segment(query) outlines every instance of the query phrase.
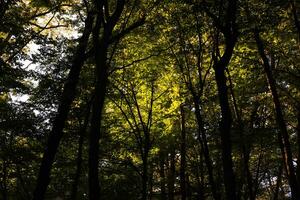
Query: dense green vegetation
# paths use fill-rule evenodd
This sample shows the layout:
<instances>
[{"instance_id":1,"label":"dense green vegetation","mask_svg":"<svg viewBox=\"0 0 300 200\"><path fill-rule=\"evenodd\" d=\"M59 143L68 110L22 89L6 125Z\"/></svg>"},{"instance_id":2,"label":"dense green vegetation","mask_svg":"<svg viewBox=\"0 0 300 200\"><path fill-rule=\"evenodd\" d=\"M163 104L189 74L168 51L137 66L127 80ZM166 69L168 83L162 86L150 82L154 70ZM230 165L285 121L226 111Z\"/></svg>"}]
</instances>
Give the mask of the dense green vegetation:
<instances>
[{"instance_id":1,"label":"dense green vegetation","mask_svg":"<svg viewBox=\"0 0 300 200\"><path fill-rule=\"evenodd\" d=\"M21 199L28 200L61 199L154 200L158 199L239 200L267 200L300 199L300 15L300 2L295 0L178 0L171 1L147 0L0 0L0 199L6 200Z\"/></svg>"}]
</instances>

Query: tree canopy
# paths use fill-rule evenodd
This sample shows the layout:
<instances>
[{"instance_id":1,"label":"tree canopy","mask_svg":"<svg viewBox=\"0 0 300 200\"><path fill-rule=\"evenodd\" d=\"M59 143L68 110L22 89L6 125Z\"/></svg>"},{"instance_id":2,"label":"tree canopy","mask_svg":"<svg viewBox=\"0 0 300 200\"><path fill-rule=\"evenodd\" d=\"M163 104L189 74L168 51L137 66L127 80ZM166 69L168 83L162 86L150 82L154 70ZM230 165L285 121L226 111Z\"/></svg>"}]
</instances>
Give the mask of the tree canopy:
<instances>
[{"instance_id":1,"label":"tree canopy","mask_svg":"<svg viewBox=\"0 0 300 200\"><path fill-rule=\"evenodd\" d=\"M268 200L300 199L300 17L300 2L293 0L176 0L172 1L148 0L101 0L0 0L0 199L7 200L87 199L92 200L107 199L180 200Z\"/></svg>"}]
</instances>

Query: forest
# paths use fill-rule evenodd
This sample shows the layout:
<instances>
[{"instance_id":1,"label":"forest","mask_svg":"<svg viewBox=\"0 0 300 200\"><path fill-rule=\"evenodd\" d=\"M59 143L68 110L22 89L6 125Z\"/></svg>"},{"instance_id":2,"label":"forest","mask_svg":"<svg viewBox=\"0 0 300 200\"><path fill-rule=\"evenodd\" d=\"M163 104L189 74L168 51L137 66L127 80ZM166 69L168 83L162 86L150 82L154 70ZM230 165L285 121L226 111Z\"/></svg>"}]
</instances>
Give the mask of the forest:
<instances>
[{"instance_id":1,"label":"forest","mask_svg":"<svg viewBox=\"0 0 300 200\"><path fill-rule=\"evenodd\" d=\"M300 0L0 0L0 200L210 200L300 200Z\"/></svg>"}]
</instances>

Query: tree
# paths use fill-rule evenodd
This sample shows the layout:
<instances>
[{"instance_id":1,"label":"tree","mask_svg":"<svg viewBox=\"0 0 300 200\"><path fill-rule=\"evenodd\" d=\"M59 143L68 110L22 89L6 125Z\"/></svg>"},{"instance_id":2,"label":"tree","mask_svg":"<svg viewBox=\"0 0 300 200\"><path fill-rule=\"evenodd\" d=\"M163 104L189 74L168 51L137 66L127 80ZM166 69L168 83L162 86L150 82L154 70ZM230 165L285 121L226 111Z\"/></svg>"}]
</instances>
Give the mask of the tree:
<instances>
[{"instance_id":1,"label":"tree","mask_svg":"<svg viewBox=\"0 0 300 200\"><path fill-rule=\"evenodd\" d=\"M37 184L34 195L34 199L44 199L45 193L48 185L50 181L50 173L51 169L59 143L62 137L63 133L64 124L67 118L70 108L75 96L76 87L81 69L82 65L84 64L85 58L86 49L88 44L89 35L91 34L92 28L93 19L94 17L92 13L90 13L86 19L85 23L85 27L78 46L77 52L75 54L73 62L66 82L64 88L58 109L58 111L53 123L53 127L49 137L47 147L46 147L39 173Z\"/></svg>"},{"instance_id":2,"label":"tree","mask_svg":"<svg viewBox=\"0 0 300 200\"><path fill-rule=\"evenodd\" d=\"M289 181L292 193L292 198L294 199L298 199L299 197L298 190L299 192L298 184L296 176L295 167L294 169L291 147L288 132L285 123L282 110L281 105L277 91L275 79L273 77L271 69L271 68L275 66L271 66L272 64L272 59L271 61L266 57L264 46L259 34L258 30L256 30L254 34L258 49L260 55L263 61L263 64L264 68L268 81L273 98L274 105L276 113L276 118L278 126L280 130L278 134L278 140L279 144L282 154L283 160L285 164L285 168Z\"/></svg>"},{"instance_id":3,"label":"tree","mask_svg":"<svg viewBox=\"0 0 300 200\"><path fill-rule=\"evenodd\" d=\"M215 71L215 75L218 91L219 99L221 110L221 120L219 129L221 134L222 152L222 156L225 190L226 188L226 199L236 199L236 188L235 177L233 169L231 139L230 129L231 129L232 120L228 97L228 90L225 72L228 66L233 53L234 48L237 40L237 28L236 24L237 6L237 1L233 0L229 0L227 4L225 16L225 21L223 24L219 19L220 16L217 17L209 12L207 13L213 18L217 31L215 42L215 51L213 55L213 67ZM220 56L219 47L219 38L218 32L223 33L224 39L224 43L225 47L224 53ZM221 8L224 5L220 5Z\"/></svg>"},{"instance_id":4,"label":"tree","mask_svg":"<svg viewBox=\"0 0 300 200\"><path fill-rule=\"evenodd\" d=\"M39 0L27 1L9 1L0 1L0 199L172 199L298 199L300 150L299 133L300 94L299 41L299 5L297 1L261 0L238 1L234 0L176 1L56 1Z\"/></svg>"}]
</instances>

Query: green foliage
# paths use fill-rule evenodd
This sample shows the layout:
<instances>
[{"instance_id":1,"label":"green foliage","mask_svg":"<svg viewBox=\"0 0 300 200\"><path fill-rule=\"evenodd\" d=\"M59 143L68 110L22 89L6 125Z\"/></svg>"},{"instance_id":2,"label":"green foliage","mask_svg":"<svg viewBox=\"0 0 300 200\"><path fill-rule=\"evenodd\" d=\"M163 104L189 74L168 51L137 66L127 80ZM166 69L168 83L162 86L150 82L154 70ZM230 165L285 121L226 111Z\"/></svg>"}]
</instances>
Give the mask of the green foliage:
<instances>
[{"instance_id":1,"label":"green foliage","mask_svg":"<svg viewBox=\"0 0 300 200\"><path fill-rule=\"evenodd\" d=\"M224 52L227 44L221 29L226 23L226 1L164 1L126 1L124 9L109 41L105 41L109 46L107 54L108 85L102 117L99 172L102 199L141 199L144 172L148 174L147 193L153 199L159 198L164 188L170 200L173 192L179 199L182 161L182 126L180 107L184 107L186 133L185 145L186 157L185 170L188 199L197 199L202 195L209 199L213 198L202 140L205 133L215 181L223 200L225 194L222 164L222 144L220 136L219 123L222 118L213 66ZM61 100L61 94L73 61L87 13L96 10L93 1L75 1L22 0L6 2L0 5L0 173L1 199L31 199L33 193L44 148ZM254 28L258 30L265 46L265 52L272 66L271 70L275 79L291 144L293 159L298 162L300 145L298 141L299 135L300 91L299 38L289 1L249 0L239 1L237 14L238 40L226 72L229 102L232 115L231 137L232 155L240 199L249 199L248 184L246 174L250 174L257 199L271 199L275 195L278 183L278 199L287 199L289 191L286 172L281 172L282 159L277 134L279 130L272 96L253 35ZM51 180L46 196L50 199L58 198L67 199L71 196L78 161L79 139L83 137L77 199L88 199L88 134L91 128L90 111L96 83L94 49L94 39L90 36L85 54L85 62L81 71L75 99L64 127L64 133L52 169ZM111 16L117 1L110 1L104 11L108 10ZM197 120L197 105L203 119L202 130ZM142 20L141 26L131 28L137 20ZM300 10L299 2L294 2L299 16ZM244 168L247 155L248 171ZM22 97L26 100L17 101L16 97ZM144 169L145 155L148 163Z\"/></svg>"}]
</instances>

